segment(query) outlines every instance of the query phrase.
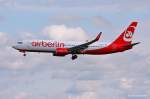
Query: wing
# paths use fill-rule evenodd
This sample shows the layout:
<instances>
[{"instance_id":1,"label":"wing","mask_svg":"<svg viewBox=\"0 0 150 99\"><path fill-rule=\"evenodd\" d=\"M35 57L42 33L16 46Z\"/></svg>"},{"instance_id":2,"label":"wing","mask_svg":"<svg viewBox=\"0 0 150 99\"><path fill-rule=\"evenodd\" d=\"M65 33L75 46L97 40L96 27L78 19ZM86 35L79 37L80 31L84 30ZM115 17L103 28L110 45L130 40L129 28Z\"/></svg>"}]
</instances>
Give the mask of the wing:
<instances>
[{"instance_id":1,"label":"wing","mask_svg":"<svg viewBox=\"0 0 150 99\"><path fill-rule=\"evenodd\" d=\"M102 32L100 32L94 40L87 42L83 44L79 45L69 48L69 52L74 54L79 53L81 53L79 52L85 49L89 47L88 46L96 42L100 39Z\"/></svg>"}]
</instances>

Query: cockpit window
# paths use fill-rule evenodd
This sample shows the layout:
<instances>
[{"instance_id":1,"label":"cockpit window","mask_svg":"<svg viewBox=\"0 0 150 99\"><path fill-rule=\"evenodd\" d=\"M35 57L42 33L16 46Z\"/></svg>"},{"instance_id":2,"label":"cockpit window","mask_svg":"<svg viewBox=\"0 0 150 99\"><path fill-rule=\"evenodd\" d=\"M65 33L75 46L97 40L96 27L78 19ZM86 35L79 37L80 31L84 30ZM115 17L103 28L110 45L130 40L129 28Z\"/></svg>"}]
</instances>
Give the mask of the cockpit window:
<instances>
[{"instance_id":1,"label":"cockpit window","mask_svg":"<svg viewBox=\"0 0 150 99\"><path fill-rule=\"evenodd\" d=\"M23 42L16 42L19 44L23 44Z\"/></svg>"}]
</instances>

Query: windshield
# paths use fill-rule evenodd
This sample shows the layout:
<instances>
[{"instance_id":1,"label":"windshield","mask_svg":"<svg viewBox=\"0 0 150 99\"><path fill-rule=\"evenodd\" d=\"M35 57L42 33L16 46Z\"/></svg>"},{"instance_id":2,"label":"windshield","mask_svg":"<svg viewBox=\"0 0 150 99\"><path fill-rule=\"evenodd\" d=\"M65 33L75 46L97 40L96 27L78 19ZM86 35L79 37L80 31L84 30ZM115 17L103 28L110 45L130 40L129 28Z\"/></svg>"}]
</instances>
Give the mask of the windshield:
<instances>
[{"instance_id":1,"label":"windshield","mask_svg":"<svg viewBox=\"0 0 150 99\"><path fill-rule=\"evenodd\" d=\"M23 44L23 42L16 42L19 44Z\"/></svg>"}]
</instances>

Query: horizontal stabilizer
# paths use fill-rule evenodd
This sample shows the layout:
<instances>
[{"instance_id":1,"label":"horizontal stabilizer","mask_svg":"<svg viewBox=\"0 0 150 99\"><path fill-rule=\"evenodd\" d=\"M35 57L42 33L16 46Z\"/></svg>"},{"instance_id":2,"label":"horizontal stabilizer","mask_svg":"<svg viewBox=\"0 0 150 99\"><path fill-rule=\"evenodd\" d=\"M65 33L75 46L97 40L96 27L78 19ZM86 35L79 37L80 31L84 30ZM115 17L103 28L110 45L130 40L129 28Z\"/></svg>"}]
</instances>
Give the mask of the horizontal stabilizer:
<instances>
[{"instance_id":1,"label":"horizontal stabilizer","mask_svg":"<svg viewBox=\"0 0 150 99\"><path fill-rule=\"evenodd\" d=\"M140 44L140 42L136 42L138 43L134 43L127 45L123 46L125 47L132 47L138 44Z\"/></svg>"}]
</instances>

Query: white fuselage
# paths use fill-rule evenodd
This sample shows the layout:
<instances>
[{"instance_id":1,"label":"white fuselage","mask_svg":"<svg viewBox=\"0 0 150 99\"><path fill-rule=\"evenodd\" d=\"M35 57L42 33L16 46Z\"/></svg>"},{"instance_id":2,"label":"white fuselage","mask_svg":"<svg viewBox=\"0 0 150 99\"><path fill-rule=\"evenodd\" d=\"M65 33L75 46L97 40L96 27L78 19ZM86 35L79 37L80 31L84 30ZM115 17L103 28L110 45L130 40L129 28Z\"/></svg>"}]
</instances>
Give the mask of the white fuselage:
<instances>
[{"instance_id":1,"label":"white fuselage","mask_svg":"<svg viewBox=\"0 0 150 99\"><path fill-rule=\"evenodd\" d=\"M83 43L86 43L84 42L78 42L68 41L64 41L48 40L26 40L27 41L16 42L18 43L14 46L12 46L16 49L20 50L24 50L34 52L52 52L52 53L56 51L57 48L69 48L79 45ZM103 43L93 43L95 44L91 44L87 49L84 50L91 50L105 47L109 44Z\"/></svg>"}]
</instances>

